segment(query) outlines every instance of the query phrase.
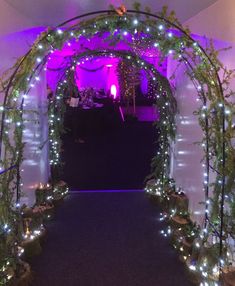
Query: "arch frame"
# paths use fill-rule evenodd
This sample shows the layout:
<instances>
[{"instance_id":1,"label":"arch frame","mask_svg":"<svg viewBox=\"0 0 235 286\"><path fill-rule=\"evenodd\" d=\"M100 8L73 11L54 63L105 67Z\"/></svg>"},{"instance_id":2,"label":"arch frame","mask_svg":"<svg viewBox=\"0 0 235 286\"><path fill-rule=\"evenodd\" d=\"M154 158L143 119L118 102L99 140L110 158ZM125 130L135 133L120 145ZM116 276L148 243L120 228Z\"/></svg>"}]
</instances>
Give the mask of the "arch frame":
<instances>
[{"instance_id":1,"label":"arch frame","mask_svg":"<svg viewBox=\"0 0 235 286\"><path fill-rule=\"evenodd\" d=\"M18 106L14 103L13 99L19 97L21 93L27 93L29 83L37 74L46 62L51 48L51 44L55 48L61 47L62 42L60 37L63 31L59 29L73 21L94 15L107 14L108 19L113 18L122 23L123 17L127 17L128 13L131 13L130 21L138 21L137 24L146 22L139 21L138 16L143 15L147 17L146 20L152 29L151 24L157 24L159 29L163 22L165 26L163 30L168 30L172 28L177 29L181 34L180 40L184 45L180 48L176 45L174 50L176 55L186 63L189 68L191 76L197 86L199 93L199 97L202 101L202 105L197 112L199 118L199 122L203 130L205 136L203 142L205 149L206 175L207 179L204 185L205 191L205 223L202 236L202 246L207 242L210 234L216 229L219 239L219 256L218 263L221 271L223 264L220 259L225 260L223 250L225 243L224 239L225 225L225 213L226 195L231 193L232 186L229 186L226 181L232 181L233 176L229 170L232 163L230 159L228 165L225 160L234 155L234 150L231 145L231 141L233 137L230 130L232 129L232 119L230 115L234 113L234 107L226 98L229 94L225 94L224 82L220 79L219 72L223 67L216 58L216 53L212 47L208 51L212 54L209 56L207 51L188 34L190 33L178 23L177 19L163 12L161 16L146 12L135 10L128 10L126 15L121 17L111 10L104 10L85 14L71 19L57 26L56 29L49 30L41 35L33 46L24 57L19 60L11 76L4 84L5 95L2 110L2 115L0 135L1 147L3 141L9 145L9 152L16 147L16 151L11 159L11 163L20 166L23 158L22 153L23 148L21 128L17 128L22 125L22 108L24 100L22 99ZM218 175L214 183L214 189L220 196L214 204L219 203L220 207L219 213L216 217L220 219L219 228L214 224L209 213L210 207L208 202L210 201L209 189L210 170L214 170ZM17 131L15 137L17 147L10 144L4 136L4 132L9 131L5 121L11 111L16 119L14 123ZM93 19L80 23L79 33L91 24ZM31 74L22 74L22 71L29 64L33 70ZM17 172L11 172L9 180L15 176L19 177L19 166ZM39 52L41 44L47 45L47 51ZM76 25L71 28L66 28L68 32L77 28ZM152 23L148 17L156 19ZM210 142L211 136L213 140L214 147ZM41 54L47 55L42 59L40 58ZM90 32L90 36L96 31ZM52 34L54 39L50 40ZM178 45L178 40L174 40ZM206 74L209 78L204 78ZM163 53L167 51L162 49ZM185 52L186 46L188 50ZM200 56L201 61L198 62ZM16 123L20 122L19 126Z\"/></svg>"}]
</instances>

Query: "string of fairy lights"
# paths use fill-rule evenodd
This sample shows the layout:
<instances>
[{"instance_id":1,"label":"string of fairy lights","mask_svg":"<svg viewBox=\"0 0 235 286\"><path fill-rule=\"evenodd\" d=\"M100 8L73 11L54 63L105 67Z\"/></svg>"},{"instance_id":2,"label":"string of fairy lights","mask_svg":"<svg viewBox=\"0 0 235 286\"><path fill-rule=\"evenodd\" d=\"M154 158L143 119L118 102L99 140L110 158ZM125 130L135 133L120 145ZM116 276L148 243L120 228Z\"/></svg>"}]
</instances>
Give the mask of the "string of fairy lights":
<instances>
[{"instance_id":1,"label":"string of fairy lights","mask_svg":"<svg viewBox=\"0 0 235 286\"><path fill-rule=\"evenodd\" d=\"M33 89L40 80L40 73L43 67L46 72L45 63L56 49L60 49L65 45L71 46L73 42L85 38L89 39L95 36L103 36L104 40L109 40L112 44L124 41L137 53L142 49L151 48L161 52L160 62L167 56L171 56L191 67L190 77L196 84L199 99L202 103L197 112L204 135L202 147L205 152L203 189L205 193L205 224L197 237L197 229L194 224L186 234L194 238L193 252L196 248L199 253L202 249L211 248L219 245L215 263L210 264L210 255L200 256L193 261L189 259L193 253L183 255L184 259L188 263L189 269L199 275L202 286L217 286L220 278L222 269L231 262L231 253L227 252L224 256L224 247L229 248L223 237L225 229L224 220L225 205L231 199L225 190L226 153L229 145L225 139L225 134L228 128L232 124L231 117L233 113L233 106L224 100L222 84L217 72L217 61L214 55L212 59L207 56L207 52L195 41L189 36L188 31L181 26L176 19L169 20L166 14L158 16L145 12L131 10L121 16L114 13L97 18L92 21L84 21L70 27L63 28L69 21L64 23L55 29L49 29L39 37L33 47L26 55L17 67L7 84L4 104L0 108L2 115L0 141L4 143L5 152L8 156L7 160L3 162L1 168L6 169L15 163L21 164L23 156L22 134L24 130L23 110L17 108L23 95L27 94L28 88ZM159 132L158 140L159 148L152 162L155 179L154 184L147 188L147 192L158 196L165 203L171 199L167 189L175 189L174 183L169 177L170 153L171 143L174 139L176 133L175 118L176 105L169 86L161 81L155 68L140 58L136 60L130 55L125 55L126 59L135 62L140 68L148 70L151 74L152 81L157 83L156 97L159 115L159 120L156 124ZM66 82L60 82L58 86L55 99L51 104L48 114L49 119L50 165L56 168L60 163L60 128L63 124L63 115L59 112L63 106L63 93ZM0 265L1 273L1 282L5 283L12 278L7 273L11 263L7 252ZM2 221L0 225L0 235L7 237L15 226ZM183 215L183 213L178 213L177 208L169 209L169 214L163 213L160 219L169 221L177 215ZM7 174L10 180L5 181L2 175L0 180L7 191L10 187L10 183L16 176L15 170ZM220 204L219 213L217 217L218 226L211 219L211 212L218 200ZM95 51L94 55L86 55L90 59L96 56L119 56L117 51L112 53ZM217 200L213 203L213 198L209 191L212 182L219 194ZM184 253L184 238L182 234L176 243L179 250ZM175 231L172 226L168 226L167 230L162 232L164 236L169 236ZM11 144L12 132L15 128L19 133L14 137L15 145ZM215 182L211 181L210 173L214 170L217 175ZM84 55L82 54L73 58L75 66ZM147 21L141 19L139 15L146 15L152 18ZM211 132L211 125L220 135L218 136ZM13 197L8 200L3 202L7 205L11 205ZM19 71L22 75L18 80L14 80ZM212 134L213 139L214 147L208 139ZM41 230L35 230L35 234L29 234L37 236ZM202 81L205 72L208 78ZM178 226L178 232L183 231ZM219 118L219 125L215 124Z\"/></svg>"}]
</instances>

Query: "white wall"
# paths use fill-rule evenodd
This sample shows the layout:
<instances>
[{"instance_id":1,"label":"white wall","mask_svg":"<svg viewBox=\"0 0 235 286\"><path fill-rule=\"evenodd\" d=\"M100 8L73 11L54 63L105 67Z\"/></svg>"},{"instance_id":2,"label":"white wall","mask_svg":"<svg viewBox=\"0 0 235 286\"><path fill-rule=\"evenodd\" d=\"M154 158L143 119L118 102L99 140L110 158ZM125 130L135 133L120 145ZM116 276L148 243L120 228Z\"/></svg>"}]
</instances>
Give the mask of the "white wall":
<instances>
[{"instance_id":1,"label":"white wall","mask_svg":"<svg viewBox=\"0 0 235 286\"><path fill-rule=\"evenodd\" d=\"M26 119L25 124L25 130L23 140L26 144L24 154L25 159L22 165L23 170L21 174L23 183L23 192L25 195L22 199L21 203L26 203L29 205L33 205L35 200L34 197L34 191L39 182L46 183L48 180L49 169L48 160L48 144L45 144L43 150L38 149L47 138L47 117L45 114L47 106L46 97L46 80L44 71L41 75L41 79L30 92L25 101L25 109L37 110L38 114L34 113L27 114L23 117ZM0 54L1 58L0 65L0 75L14 64L17 58L25 54L35 40L38 35L43 29L41 28L35 28L28 31L14 33L0 38ZM0 104L3 99L3 95L0 95Z\"/></svg>"},{"instance_id":2,"label":"white wall","mask_svg":"<svg viewBox=\"0 0 235 286\"><path fill-rule=\"evenodd\" d=\"M198 108L199 104L197 100L197 93L191 81L185 73L185 66L183 65L177 69L175 83L176 89L175 96L177 101L179 114L178 112L176 121L177 127L177 133L175 145L174 147L172 175L176 182L176 186L181 188L187 195L189 199L189 209L193 220L197 221L200 225L202 223L203 215L203 206L198 203L204 201L203 184L203 170L201 162L200 162L203 157L203 151L200 146L196 145L195 142L201 141L203 135L200 127L198 123L198 118L192 113ZM177 63L172 58L168 58L168 78L174 73Z\"/></svg>"},{"instance_id":3,"label":"white wall","mask_svg":"<svg viewBox=\"0 0 235 286\"><path fill-rule=\"evenodd\" d=\"M21 175L23 184L23 192L24 194L20 202L32 206L35 202L35 190L40 183L47 183L49 175L48 146L48 125L47 108L46 75L44 71L40 74L40 82L37 82L26 97L25 100L24 129L23 142L25 143L24 154L24 162L23 160ZM31 110L37 113L27 112Z\"/></svg>"},{"instance_id":4,"label":"white wall","mask_svg":"<svg viewBox=\"0 0 235 286\"><path fill-rule=\"evenodd\" d=\"M199 103L196 101L197 97L197 93L192 84L185 74L185 69L182 67L177 70L175 83L176 87L176 97L178 102L179 114L177 117L177 136L174 153L172 174L176 182L177 186L182 188L190 199L189 206L192 218L201 224L204 214L203 206L198 203L204 201L203 182L203 170L201 160L203 157L203 150L194 142L199 142L202 138L202 133L197 118L193 115L193 111L197 109ZM218 50L228 47L232 47L232 49L225 51L221 51L219 55L219 60L229 69L235 69L235 40L235 17L234 0L219 0L213 5L209 7L185 23L194 34L198 34L202 36L193 36L198 41L205 47L208 42L204 37L216 39L214 42L215 48ZM175 60L169 59L168 64L168 78L172 73L176 65ZM231 89L235 90L235 79L232 79L230 86Z\"/></svg>"},{"instance_id":5,"label":"white wall","mask_svg":"<svg viewBox=\"0 0 235 286\"><path fill-rule=\"evenodd\" d=\"M16 60L21 56L22 56L28 51L30 47L36 39L39 34L46 28L42 27L36 27L38 28L33 28L29 30L21 31L23 32L18 32L11 34L0 36L0 55L1 59L0 64L0 76L1 78L3 72L4 72L15 64Z\"/></svg>"},{"instance_id":6,"label":"white wall","mask_svg":"<svg viewBox=\"0 0 235 286\"><path fill-rule=\"evenodd\" d=\"M0 35L5 35L14 32L20 31L32 26L32 23L28 17L25 17L15 9L11 7L8 3L3 0L1 0L0 3Z\"/></svg>"},{"instance_id":7,"label":"white wall","mask_svg":"<svg viewBox=\"0 0 235 286\"><path fill-rule=\"evenodd\" d=\"M218 0L217 2L210 6L193 17L186 22L184 24L189 26L190 30L194 33L202 36L206 35L209 38L211 38L229 42L235 42L235 0Z\"/></svg>"}]
</instances>

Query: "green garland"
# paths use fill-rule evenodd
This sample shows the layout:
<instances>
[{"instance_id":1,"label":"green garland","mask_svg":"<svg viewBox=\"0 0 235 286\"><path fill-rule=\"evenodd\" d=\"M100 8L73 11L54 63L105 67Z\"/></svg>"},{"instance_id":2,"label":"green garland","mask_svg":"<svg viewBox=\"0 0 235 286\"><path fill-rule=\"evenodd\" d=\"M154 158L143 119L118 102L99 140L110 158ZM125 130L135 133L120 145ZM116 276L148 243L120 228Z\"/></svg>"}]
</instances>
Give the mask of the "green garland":
<instances>
[{"instance_id":1,"label":"green garland","mask_svg":"<svg viewBox=\"0 0 235 286\"><path fill-rule=\"evenodd\" d=\"M187 62L188 74L197 87L199 97L202 103L200 108L195 112L198 116L200 125L204 134L202 145L205 151L205 164L211 168L206 170L208 176L211 169L215 170L217 177L214 182L205 179L205 226L201 235L201 257L194 266L196 271L202 278L205 283L212 283L214 265L202 268L202 261L206 258L204 249L211 245L211 239L216 233L220 240L220 253L216 257L216 265L221 268L228 264L232 261L223 250L228 249L229 244L226 240L234 236L235 227L230 217L234 212L234 181L235 153L232 143L234 136L233 117L235 112L234 105L230 101L230 96L234 93L226 89L232 76L232 71L226 69L217 59L218 53L214 49L212 44L204 49L195 41L191 38L189 30L184 28L175 17L173 13L168 14L166 7L154 18L149 9L146 10L146 18L141 17L140 5L136 5L135 15L128 13L121 17L113 11L106 15L102 15L79 23L70 27L54 29L49 29L41 34L27 54L18 60L14 67L10 70L11 74L7 79L1 80L5 95L5 100L1 110L2 114L1 129L2 140L4 145L2 166L6 169L14 165L20 166L23 158L23 149L24 145L22 141L23 121L21 106L22 95L27 93L32 80L36 80L51 51L62 48L63 44L72 38L78 39L82 37L91 38L96 35L106 37L104 41L113 46L122 41L129 45L137 54L143 49L154 47L160 51L162 60L169 54L173 54L174 58L179 60L179 64ZM157 101L160 114L160 119L156 124L159 131L159 143L160 151L153 159L153 176L159 182L158 191L163 194L170 181L169 174L169 157L170 145L175 136L175 129L174 118L176 110L176 104L173 98L171 90L161 77L159 83L158 92L160 96ZM4 233L13 243L17 241L17 235L8 235L4 229L4 223L12 227L14 233L17 233L17 225L14 220L15 210L13 193L15 189L13 182L16 181L17 172L14 168L0 177L1 189L1 195L0 215L5 214L5 221L0 222ZM54 118L60 119L59 112L63 109L63 105L57 102L50 107L49 116L51 122L49 138L53 142L59 138L60 134L59 130L63 123L55 124ZM3 251L0 258L1 263L0 267L5 269L5 262L15 265L17 260L13 253L8 253L9 245L7 241L2 247ZM57 159L61 143L54 147L49 159L58 164ZM2 272L6 273L1 278L1 283L5 283L7 270ZM135 39L134 41L129 40L125 33L131 34ZM217 75L220 70L224 75L222 79ZM180 35L174 36L174 29L178 30ZM153 67L146 66L154 75ZM227 212L223 211L226 204ZM222 241L221 233L225 237ZM13 256L13 263L9 260ZM62 93L57 96L62 98ZM139 60L140 65L143 60Z\"/></svg>"}]
</instances>

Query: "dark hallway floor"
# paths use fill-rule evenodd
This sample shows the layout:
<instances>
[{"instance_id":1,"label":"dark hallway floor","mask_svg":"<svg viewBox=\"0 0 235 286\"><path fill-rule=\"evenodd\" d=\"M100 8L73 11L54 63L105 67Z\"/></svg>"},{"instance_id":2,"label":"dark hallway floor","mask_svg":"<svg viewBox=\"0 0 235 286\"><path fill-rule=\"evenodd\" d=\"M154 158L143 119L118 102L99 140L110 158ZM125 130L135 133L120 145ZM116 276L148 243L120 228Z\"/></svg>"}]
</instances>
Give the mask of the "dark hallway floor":
<instances>
[{"instance_id":1,"label":"dark hallway floor","mask_svg":"<svg viewBox=\"0 0 235 286\"><path fill-rule=\"evenodd\" d=\"M154 129L151 122L131 122L129 123L87 138L85 144L76 143L67 135L64 142L64 153L65 167L64 178L69 184L71 191L69 196L58 210L53 221L47 223L48 238L43 246L43 251L41 255L32 259L32 268L35 273L34 277L33 286L181 286L190 286L184 267L173 248L169 245L169 241L160 234L163 224L159 222L159 209L149 201L142 189L144 185L144 178L149 172L149 166L154 150ZM120 189L124 191L107 191Z\"/></svg>"},{"instance_id":2,"label":"dark hallway floor","mask_svg":"<svg viewBox=\"0 0 235 286\"><path fill-rule=\"evenodd\" d=\"M34 286L48 286L52 285L61 286L167 286L188 286L192 285L187 280L183 265L179 260L175 250L169 246L168 240L160 235L160 231L163 226L159 221L159 209L150 203L143 192L90 192L72 193L58 211L55 218L48 226L48 238L43 248L43 253L32 260L32 268L35 272Z\"/></svg>"}]
</instances>

